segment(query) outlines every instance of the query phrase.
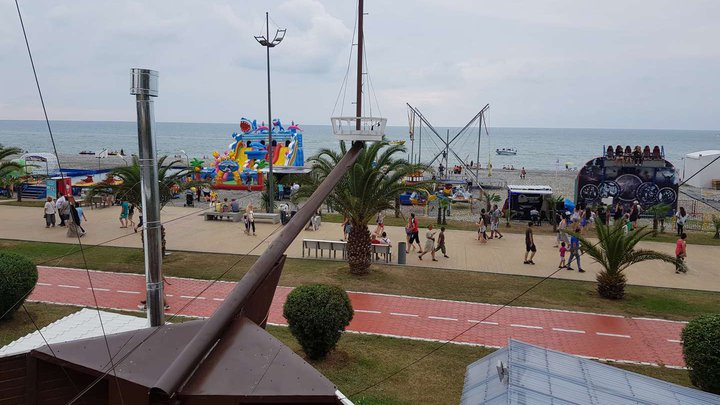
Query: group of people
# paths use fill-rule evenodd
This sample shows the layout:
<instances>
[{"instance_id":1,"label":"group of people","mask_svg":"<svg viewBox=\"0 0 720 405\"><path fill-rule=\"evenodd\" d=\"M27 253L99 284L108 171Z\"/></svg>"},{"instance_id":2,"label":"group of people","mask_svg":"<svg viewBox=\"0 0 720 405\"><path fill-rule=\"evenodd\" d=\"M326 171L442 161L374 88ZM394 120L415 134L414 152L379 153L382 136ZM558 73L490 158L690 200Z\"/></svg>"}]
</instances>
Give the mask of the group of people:
<instances>
[{"instance_id":1,"label":"group of people","mask_svg":"<svg viewBox=\"0 0 720 405\"><path fill-rule=\"evenodd\" d=\"M437 261L436 256L436 252L441 251L444 257L448 258L445 239L445 227L441 227L439 233L435 231L432 225L428 225L427 231L425 234L425 245L424 250L421 244L419 236L419 225L414 213L411 213L405 226L407 246L406 249L406 254L409 254L411 250L416 251L415 246L417 243L417 250L419 259L422 260L424 255L430 253L432 260Z\"/></svg>"},{"instance_id":2,"label":"group of people","mask_svg":"<svg viewBox=\"0 0 720 405\"><path fill-rule=\"evenodd\" d=\"M486 209L481 209L480 217L476 224L478 227L477 234L477 239L483 244L487 243L488 240L496 238L499 239L503 237L502 233L499 230L500 217L502 219L503 213L496 203L488 212ZM488 234L488 228L489 230L489 237Z\"/></svg>"},{"instance_id":3,"label":"group of people","mask_svg":"<svg viewBox=\"0 0 720 405\"><path fill-rule=\"evenodd\" d=\"M615 147L608 146L605 156L607 160L612 160L635 164L636 165L642 165L644 160L659 160L663 158L661 150L659 146L655 145L651 151L649 144L642 148L639 144L632 148L628 145L623 148L620 144Z\"/></svg>"},{"instance_id":4,"label":"group of people","mask_svg":"<svg viewBox=\"0 0 720 405\"><path fill-rule=\"evenodd\" d=\"M60 220L59 227L67 227L67 237L81 237L85 235L85 230L82 226L82 222L87 220L83 210L80 205L80 202L75 199L73 195L61 195L57 200L53 200L52 196L48 196L43 207L46 228L56 227L56 214Z\"/></svg>"},{"instance_id":5,"label":"group of people","mask_svg":"<svg viewBox=\"0 0 720 405\"><path fill-rule=\"evenodd\" d=\"M217 200L214 204L214 209L216 213L241 213L240 203L236 198L232 198L229 202L227 197L222 200L223 201ZM250 235L255 236L256 234L254 211L254 207L251 201L245 208L243 216L243 220L245 228L244 233Z\"/></svg>"}]
</instances>

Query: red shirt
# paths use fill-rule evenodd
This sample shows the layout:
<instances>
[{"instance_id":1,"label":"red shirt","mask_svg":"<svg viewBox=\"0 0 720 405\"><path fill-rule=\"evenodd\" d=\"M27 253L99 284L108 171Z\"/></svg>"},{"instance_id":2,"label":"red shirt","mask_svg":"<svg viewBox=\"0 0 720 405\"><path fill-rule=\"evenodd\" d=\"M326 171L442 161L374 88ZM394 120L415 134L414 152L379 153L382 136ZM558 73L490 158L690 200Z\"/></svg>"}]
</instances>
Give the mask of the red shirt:
<instances>
[{"instance_id":1,"label":"red shirt","mask_svg":"<svg viewBox=\"0 0 720 405\"><path fill-rule=\"evenodd\" d=\"M685 250L685 241L682 239L678 239L676 243L675 255L678 256L680 256Z\"/></svg>"}]
</instances>

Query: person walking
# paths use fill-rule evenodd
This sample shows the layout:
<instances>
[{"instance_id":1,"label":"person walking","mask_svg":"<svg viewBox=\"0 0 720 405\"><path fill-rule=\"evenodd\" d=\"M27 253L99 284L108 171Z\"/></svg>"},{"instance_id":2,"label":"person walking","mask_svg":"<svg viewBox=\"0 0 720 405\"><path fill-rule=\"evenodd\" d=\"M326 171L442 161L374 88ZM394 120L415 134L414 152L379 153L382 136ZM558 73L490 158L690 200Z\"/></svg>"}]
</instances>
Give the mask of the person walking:
<instances>
[{"instance_id":1,"label":"person walking","mask_svg":"<svg viewBox=\"0 0 720 405\"><path fill-rule=\"evenodd\" d=\"M254 236L256 235L256 231L254 219L254 208L252 204L253 203L249 203L246 209L246 212L248 224L248 234L252 229L252 235Z\"/></svg>"},{"instance_id":2,"label":"person walking","mask_svg":"<svg viewBox=\"0 0 720 405\"><path fill-rule=\"evenodd\" d=\"M478 227L478 239L483 244L487 243L487 226L485 220L486 215L485 210L486 209L482 209L481 214L477 223L476 224Z\"/></svg>"},{"instance_id":3,"label":"person walking","mask_svg":"<svg viewBox=\"0 0 720 405\"><path fill-rule=\"evenodd\" d=\"M120 205L121 209L121 214L120 212L119 220L121 224L120 228L128 228L129 202L123 199Z\"/></svg>"},{"instance_id":4,"label":"person walking","mask_svg":"<svg viewBox=\"0 0 720 405\"><path fill-rule=\"evenodd\" d=\"M578 272L583 273L586 271L582 269L580 261L580 243L577 237L580 233L580 229L576 228L570 239L570 256L567 262L566 268L571 271L575 269L571 267L573 259L575 259L578 267Z\"/></svg>"},{"instance_id":5,"label":"person walking","mask_svg":"<svg viewBox=\"0 0 720 405\"><path fill-rule=\"evenodd\" d=\"M680 236L684 234L684 224L686 223L688 216L684 207L680 207L678 213L676 214L677 236Z\"/></svg>"},{"instance_id":6,"label":"person walking","mask_svg":"<svg viewBox=\"0 0 720 405\"><path fill-rule=\"evenodd\" d=\"M57 210L52 197L48 196L45 204L44 205L44 215L46 222L46 228L55 227L56 223L55 214Z\"/></svg>"},{"instance_id":7,"label":"person walking","mask_svg":"<svg viewBox=\"0 0 720 405\"><path fill-rule=\"evenodd\" d=\"M520 179L525 179L526 177L527 172L526 171L524 167L523 166L520 172Z\"/></svg>"},{"instance_id":8,"label":"person walking","mask_svg":"<svg viewBox=\"0 0 720 405\"><path fill-rule=\"evenodd\" d=\"M440 229L440 233L438 234L437 245L434 252L441 251L446 259L450 257L446 254L445 235L445 227L441 227Z\"/></svg>"},{"instance_id":9,"label":"person walking","mask_svg":"<svg viewBox=\"0 0 720 405\"><path fill-rule=\"evenodd\" d=\"M632 224L632 230L636 229L641 209L640 203L636 200L635 200L631 209L630 216L630 220Z\"/></svg>"},{"instance_id":10,"label":"person walking","mask_svg":"<svg viewBox=\"0 0 720 405\"><path fill-rule=\"evenodd\" d=\"M343 241L347 241L352 230L352 224L349 217L344 217L344 219L341 225L341 227L343 230Z\"/></svg>"},{"instance_id":11,"label":"person walking","mask_svg":"<svg viewBox=\"0 0 720 405\"><path fill-rule=\"evenodd\" d=\"M559 269L566 268L565 255L567 251L566 244L565 242L561 242L559 249L560 258L560 262L558 268Z\"/></svg>"},{"instance_id":12,"label":"person walking","mask_svg":"<svg viewBox=\"0 0 720 405\"><path fill-rule=\"evenodd\" d=\"M490 224L491 228L490 239L493 239L497 235L498 240L503 237L502 233L499 230L499 222L502 215L502 211L496 203L491 210L490 220L491 222Z\"/></svg>"},{"instance_id":13,"label":"person walking","mask_svg":"<svg viewBox=\"0 0 720 405\"><path fill-rule=\"evenodd\" d=\"M684 261L687 256L687 251L686 240L687 236L686 233L682 233L676 243L675 255L678 262L676 265L676 274L682 273L686 273L687 269L683 266L679 265Z\"/></svg>"},{"instance_id":14,"label":"person walking","mask_svg":"<svg viewBox=\"0 0 720 405\"><path fill-rule=\"evenodd\" d=\"M130 203L129 205L127 222L129 223L129 226L134 228L135 227L135 223L133 219L134 218L135 208L136 208L134 203Z\"/></svg>"},{"instance_id":15,"label":"person walking","mask_svg":"<svg viewBox=\"0 0 720 405\"><path fill-rule=\"evenodd\" d=\"M56 209L57 212L60 219L60 224L58 225L62 227L66 226L66 220L68 219L65 215L66 210L67 202L65 195L64 194L57 198L57 199L55 203Z\"/></svg>"},{"instance_id":16,"label":"person walking","mask_svg":"<svg viewBox=\"0 0 720 405\"><path fill-rule=\"evenodd\" d=\"M624 216L624 209L623 205L619 202L615 205L614 216L613 218L615 223L622 220Z\"/></svg>"},{"instance_id":17,"label":"person walking","mask_svg":"<svg viewBox=\"0 0 720 405\"><path fill-rule=\"evenodd\" d=\"M420 243L419 236L419 228L417 220L414 213L411 213L406 226L406 232L409 232L408 247L405 253L409 253L410 247L414 252L415 248L414 243L417 243L418 251L421 255L423 252L422 247Z\"/></svg>"},{"instance_id":18,"label":"person walking","mask_svg":"<svg viewBox=\"0 0 720 405\"><path fill-rule=\"evenodd\" d=\"M561 243L565 243L565 246L567 246L569 242L567 234L568 222L567 216L571 215L567 211L564 216L560 216L560 221L558 225L557 243L556 243L555 247L558 247Z\"/></svg>"},{"instance_id":19,"label":"person walking","mask_svg":"<svg viewBox=\"0 0 720 405\"><path fill-rule=\"evenodd\" d=\"M438 261L435 257L435 251L434 247L435 239L435 232L433 232L433 228L432 224L430 224L427 231L425 236L426 238L425 247L424 251L421 251L418 257L419 257L420 261L425 254L430 253L433 261Z\"/></svg>"},{"instance_id":20,"label":"person walking","mask_svg":"<svg viewBox=\"0 0 720 405\"><path fill-rule=\"evenodd\" d=\"M529 221L525 233L525 238L526 250L524 264L529 264L534 265L533 258L537 250L534 241L533 231L532 229L533 225L533 221Z\"/></svg>"}]
</instances>

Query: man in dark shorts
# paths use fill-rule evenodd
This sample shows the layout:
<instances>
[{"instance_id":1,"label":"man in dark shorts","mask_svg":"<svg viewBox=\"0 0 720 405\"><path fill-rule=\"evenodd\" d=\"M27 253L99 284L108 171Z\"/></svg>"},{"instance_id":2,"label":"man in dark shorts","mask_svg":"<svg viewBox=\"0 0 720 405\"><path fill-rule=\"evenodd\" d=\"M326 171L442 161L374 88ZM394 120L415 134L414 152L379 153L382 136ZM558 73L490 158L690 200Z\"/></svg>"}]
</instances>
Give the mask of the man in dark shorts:
<instances>
[{"instance_id":1,"label":"man in dark shorts","mask_svg":"<svg viewBox=\"0 0 720 405\"><path fill-rule=\"evenodd\" d=\"M536 252L536 247L534 243L533 230L532 231L533 221L529 222L525 232L525 238L526 250L524 264L530 264L534 265L533 258Z\"/></svg>"},{"instance_id":2,"label":"man in dark shorts","mask_svg":"<svg viewBox=\"0 0 720 405\"><path fill-rule=\"evenodd\" d=\"M419 236L419 229L417 220L414 213L411 213L406 229L409 233L409 238L407 250L407 253L409 253L409 249L412 247L414 251L414 243L417 243L418 247L418 251L421 255L423 252L422 247L420 243Z\"/></svg>"}]
</instances>

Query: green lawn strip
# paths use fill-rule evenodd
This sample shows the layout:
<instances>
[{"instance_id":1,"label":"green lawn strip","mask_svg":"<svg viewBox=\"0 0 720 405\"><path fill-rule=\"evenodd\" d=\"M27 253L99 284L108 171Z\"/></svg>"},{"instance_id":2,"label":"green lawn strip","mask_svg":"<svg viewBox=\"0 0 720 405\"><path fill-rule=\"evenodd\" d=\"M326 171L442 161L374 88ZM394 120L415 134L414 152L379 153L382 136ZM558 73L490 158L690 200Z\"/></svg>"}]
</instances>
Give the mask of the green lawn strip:
<instances>
[{"instance_id":1,"label":"green lawn strip","mask_svg":"<svg viewBox=\"0 0 720 405\"><path fill-rule=\"evenodd\" d=\"M688 244L693 245L703 245L720 246L720 239L713 239L714 233L688 230ZM666 243L675 243L678 238L668 225L666 232L662 233L658 232L657 236L650 236L645 239L646 241ZM446 229L451 230L477 231L477 226L473 222L452 220L448 219ZM510 227L506 227L506 222L502 220L499 230L503 233L524 233L526 228L526 222L512 221ZM396 226L405 227L407 219L402 217L398 218L389 215L384 218L385 226ZM427 217L416 214L419 226L422 228L430 224L435 225L437 221L436 217ZM340 223L344 220L340 214L322 214L322 221L330 223ZM554 235L551 225L544 223L542 226L533 228L536 234L548 235ZM594 237L594 232L590 231L587 236ZM370 231L374 230L374 224L370 223ZM342 231L338 226L338 236Z\"/></svg>"},{"instance_id":2,"label":"green lawn strip","mask_svg":"<svg viewBox=\"0 0 720 405\"><path fill-rule=\"evenodd\" d=\"M328 283L338 285L346 290L394 294L496 304L504 304L538 282L541 278L468 271L402 266L374 265L370 275L356 276L350 274L346 263L338 261L288 258L279 285L292 287L310 283ZM646 316L677 320L687 320L702 314L716 312L720 304L720 293L701 291L627 285L625 300L613 301L600 298L595 290L596 284L592 282L549 279L515 301L510 305L585 311L634 316ZM164 262L164 273L169 276L203 279L214 279L239 260L238 264L221 279L231 281L239 280L254 262L257 256L174 251ZM30 257L37 263L48 265L84 268L82 257L74 245L66 244L0 240L0 249L8 249ZM85 255L90 269L143 274L143 256L142 249L86 246ZM66 254L70 255L56 260L49 260Z\"/></svg>"},{"instance_id":3,"label":"green lawn strip","mask_svg":"<svg viewBox=\"0 0 720 405\"><path fill-rule=\"evenodd\" d=\"M31 207L44 207L45 202L44 198L43 200L31 200L15 201L17 200L11 201L3 201L0 205L1 206L8 206Z\"/></svg>"},{"instance_id":4,"label":"green lawn strip","mask_svg":"<svg viewBox=\"0 0 720 405\"><path fill-rule=\"evenodd\" d=\"M494 350L482 347L448 344L395 376L351 399L358 404L414 404L457 403L462 389L466 366ZM349 333L345 333L334 351L325 360L309 362L335 384L346 395L350 395L373 384L435 349L440 343ZM0 321L0 345L4 345L36 330L22 310L7 320ZM77 307L38 303L27 303L28 309L40 328L76 311ZM686 371L660 367L620 364L612 364L628 370L690 387L690 382ZM286 327L268 326L267 331L303 357L300 347ZM139 312L112 311L134 316L142 316ZM173 319L176 323L190 318Z\"/></svg>"},{"instance_id":5,"label":"green lawn strip","mask_svg":"<svg viewBox=\"0 0 720 405\"><path fill-rule=\"evenodd\" d=\"M26 335L35 331L35 327L26 314L21 306L15 313L0 320L0 347L4 346ZM38 326L40 328L44 327L57 320L80 310L80 308L73 306L68 306L40 303L26 302L25 305L30 315Z\"/></svg>"}]
</instances>

